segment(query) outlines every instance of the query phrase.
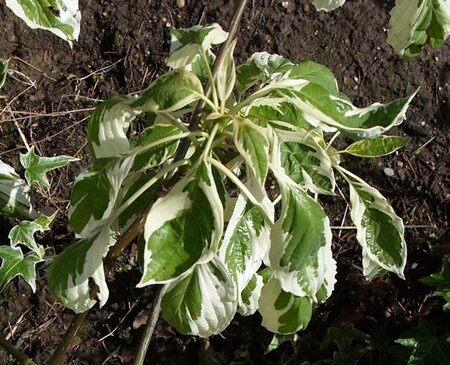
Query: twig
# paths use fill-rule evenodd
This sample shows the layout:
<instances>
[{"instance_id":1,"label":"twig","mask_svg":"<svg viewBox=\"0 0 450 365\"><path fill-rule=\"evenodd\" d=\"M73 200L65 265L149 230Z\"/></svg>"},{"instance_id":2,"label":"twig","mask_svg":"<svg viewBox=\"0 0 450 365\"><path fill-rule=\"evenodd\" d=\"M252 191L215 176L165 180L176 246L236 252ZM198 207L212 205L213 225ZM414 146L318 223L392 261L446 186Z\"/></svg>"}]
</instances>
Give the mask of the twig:
<instances>
[{"instance_id":1,"label":"twig","mask_svg":"<svg viewBox=\"0 0 450 365\"><path fill-rule=\"evenodd\" d=\"M90 311L85 311L85 312L77 314L67 330L64 336L63 340L59 345L54 353L48 362L48 364L56 365L57 364L63 364L66 353L78 331L86 318L89 312Z\"/></svg>"},{"instance_id":2,"label":"twig","mask_svg":"<svg viewBox=\"0 0 450 365\"><path fill-rule=\"evenodd\" d=\"M23 352L19 350L15 347L8 341L6 339L1 333L0 336L0 346L2 347L19 362L24 365L37 365L37 363L36 363L26 356Z\"/></svg>"},{"instance_id":3,"label":"twig","mask_svg":"<svg viewBox=\"0 0 450 365\"><path fill-rule=\"evenodd\" d=\"M134 360L133 365L143 365L155 328L160 314L161 308L162 290L163 286L159 286L157 290L152 310L152 315L147 321L145 327L144 332L141 337L139 347L136 356Z\"/></svg>"}]
</instances>

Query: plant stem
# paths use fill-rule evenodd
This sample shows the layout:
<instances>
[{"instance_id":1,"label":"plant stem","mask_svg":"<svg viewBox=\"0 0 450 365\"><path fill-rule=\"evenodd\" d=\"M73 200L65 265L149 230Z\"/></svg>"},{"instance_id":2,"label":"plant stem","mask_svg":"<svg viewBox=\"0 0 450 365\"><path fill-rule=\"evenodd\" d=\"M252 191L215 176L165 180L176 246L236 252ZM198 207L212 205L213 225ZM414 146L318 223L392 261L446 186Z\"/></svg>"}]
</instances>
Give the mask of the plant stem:
<instances>
[{"instance_id":1,"label":"plant stem","mask_svg":"<svg viewBox=\"0 0 450 365\"><path fill-rule=\"evenodd\" d=\"M21 351L14 346L1 334L0 335L0 346L2 347L19 362L24 365L37 365L36 363L29 358Z\"/></svg>"},{"instance_id":2,"label":"plant stem","mask_svg":"<svg viewBox=\"0 0 450 365\"><path fill-rule=\"evenodd\" d=\"M152 311L152 315L147 321L145 327L144 332L141 338L137 354L135 359L132 365L143 365L147 351L151 341L153 334L155 328L160 314L161 308L162 290L163 286L159 286L157 290Z\"/></svg>"},{"instance_id":3,"label":"plant stem","mask_svg":"<svg viewBox=\"0 0 450 365\"><path fill-rule=\"evenodd\" d=\"M71 344L73 339L76 335L81 326L88 315L89 311L84 311L86 312L76 314L76 315L70 325L65 334L62 342L58 346L51 358L49 359L48 364L50 365L63 364L65 356Z\"/></svg>"}]
</instances>

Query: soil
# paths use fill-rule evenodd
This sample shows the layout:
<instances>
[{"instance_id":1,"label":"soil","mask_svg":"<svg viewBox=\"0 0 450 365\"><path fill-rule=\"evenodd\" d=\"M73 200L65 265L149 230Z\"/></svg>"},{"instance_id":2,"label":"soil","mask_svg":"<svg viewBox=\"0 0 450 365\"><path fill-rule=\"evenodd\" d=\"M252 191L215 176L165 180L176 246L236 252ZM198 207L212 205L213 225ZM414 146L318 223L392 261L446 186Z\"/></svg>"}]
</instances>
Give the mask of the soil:
<instances>
[{"instance_id":1,"label":"soil","mask_svg":"<svg viewBox=\"0 0 450 365\"><path fill-rule=\"evenodd\" d=\"M449 42L438 50L424 49L420 57L410 60L400 59L385 41L392 0L348 0L342 8L330 13L318 12L306 1L257 0L250 2L240 26L236 54L240 62L257 50L281 54L295 61L310 59L328 66L335 74L342 90L359 106L406 96L420 88L407 114L407 121L393 132L411 137L410 143L393 157L368 160L349 158L344 163L389 198L398 214L404 219L409 254L405 281L390 275L369 283L363 280L360 270L360 253L353 230L335 230L334 251L338 264L338 284L332 297L317 309L308 328L298 334L299 339L295 347L287 343L265 356L264 352L272 336L261 327L259 316L237 317L223 334L207 340L180 335L163 321L159 320L146 364L299 364L306 360L318 364L333 363L334 344L324 348L320 345L329 327L343 328L350 324L375 338L378 347L361 357L360 364L395 364L397 360L387 355L398 336L416 326L419 319L435 320L439 331L449 331L450 317L442 311L443 301L431 296L432 290L420 284L419 279L439 270L442 256L449 253L450 161L450 53ZM17 155L25 150L18 128L43 156L64 154L78 157L80 161L52 174L51 188L46 199L38 198L36 203L41 211L48 213L58 209L60 213L51 233L41 238L57 252L75 240L66 219L72 181L89 163L86 135L87 117L98 102L114 95L138 92L165 71L164 61L168 53L171 28L218 22L226 28L232 16L235 2L186 0L184 8L177 7L175 1L147 0L80 0L82 19L80 39L71 50L65 42L47 32L31 30L0 2L0 58L11 58L10 69L14 70L0 93L0 111L9 106L0 116L0 158L20 170ZM152 288L136 289L132 284L138 281L138 270L129 268L125 255L110 279L111 296L104 308L92 310L67 358L67 364L131 364L143 327L136 328L150 312L154 293ZM44 363L60 341L73 316L72 312L63 308L47 291L45 269L39 272L36 294L21 280L14 280L0 295L0 330L38 363ZM336 197L324 200L333 225L347 224L345 204ZM14 222L0 217L0 239L6 244L8 232ZM13 364L13 360L0 348L0 365ZM349 351L354 355L366 350L357 342ZM393 168L394 176L386 176L383 171L385 167Z\"/></svg>"}]
</instances>

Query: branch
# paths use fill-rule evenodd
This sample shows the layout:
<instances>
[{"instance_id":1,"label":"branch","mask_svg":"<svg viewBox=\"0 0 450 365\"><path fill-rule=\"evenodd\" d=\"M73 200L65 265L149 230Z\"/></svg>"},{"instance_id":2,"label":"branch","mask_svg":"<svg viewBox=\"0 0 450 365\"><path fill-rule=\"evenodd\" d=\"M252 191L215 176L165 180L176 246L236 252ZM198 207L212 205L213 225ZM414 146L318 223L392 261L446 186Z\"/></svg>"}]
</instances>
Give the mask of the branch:
<instances>
[{"instance_id":1,"label":"branch","mask_svg":"<svg viewBox=\"0 0 450 365\"><path fill-rule=\"evenodd\" d=\"M150 318L148 318L144 331L141 338L137 354L135 359L132 365L143 365L156 325L159 318L160 313L161 309L162 290L163 286L159 286L155 297L153 306L152 310L152 314Z\"/></svg>"},{"instance_id":2,"label":"branch","mask_svg":"<svg viewBox=\"0 0 450 365\"><path fill-rule=\"evenodd\" d=\"M21 351L15 347L1 334L0 335L0 346L2 347L19 362L24 365L37 365L36 363L29 358Z\"/></svg>"}]
</instances>

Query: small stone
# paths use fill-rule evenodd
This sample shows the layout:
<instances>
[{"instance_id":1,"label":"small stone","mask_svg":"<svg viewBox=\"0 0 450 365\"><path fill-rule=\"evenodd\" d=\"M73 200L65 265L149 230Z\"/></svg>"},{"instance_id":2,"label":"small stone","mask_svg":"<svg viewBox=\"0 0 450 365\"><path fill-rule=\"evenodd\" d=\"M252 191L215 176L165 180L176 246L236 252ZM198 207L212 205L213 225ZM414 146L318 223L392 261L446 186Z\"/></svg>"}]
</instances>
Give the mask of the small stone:
<instances>
[{"instance_id":1,"label":"small stone","mask_svg":"<svg viewBox=\"0 0 450 365\"><path fill-rule=\"evenodd\" d=\"M401 161L397 161L397 166L402 168L404 165L405 164Z\"/></svg>"},{"instance_id":2,"label":"small stone","mask_svg":"<svg viewBox=\"0 0 450 365\"><path fill-rule=\"evenodd\" d=\"M393 177L394 175L394 170L391 168L384 168L383 170L384 174L388 177Z\"/></svg>"},{"instance_id":3,"label":"small stone","mask_svg":"<svg viewBox=\"0 0 450 365\"><path fill-rule=\"evenodd\" d=\"M177 0L176 2L176 6L181 9L185 6L185 0Z\"/></svg>"},{"instance_id":4,"label":"small stone","mask_svg":"<svg viewBox=\"0 0 450 365\"><path fill-rule=\"evenodd\" d=\"M289 1L282 1L281 4L283 8L287 8L289 5Z\"/></svg>"},{"instance_id":5,"label":"small stone","mask_svg":"<svg viewBox=\"0 0 450 365\"><path fill-rule=\"evenodd\" d=\"M411 269L413 270L417 268L418 267L418 263L414 262L411 264Z\"/></svg>"}]
</instances>

